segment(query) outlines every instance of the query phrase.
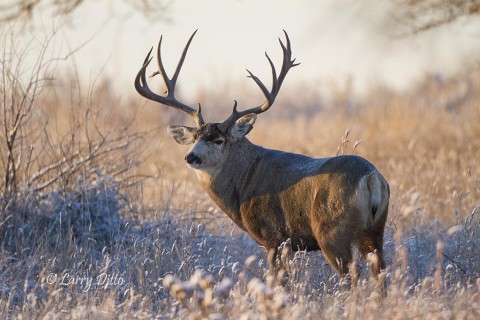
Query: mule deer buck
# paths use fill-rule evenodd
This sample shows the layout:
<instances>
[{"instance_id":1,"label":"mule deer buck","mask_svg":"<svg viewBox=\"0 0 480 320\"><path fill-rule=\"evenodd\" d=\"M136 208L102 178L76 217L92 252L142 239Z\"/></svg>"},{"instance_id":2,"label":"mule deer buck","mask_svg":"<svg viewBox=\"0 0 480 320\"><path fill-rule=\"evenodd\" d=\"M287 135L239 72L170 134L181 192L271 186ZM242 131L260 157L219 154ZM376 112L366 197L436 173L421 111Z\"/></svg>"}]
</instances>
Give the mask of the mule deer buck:
<instances>
[{"instance_id":1,"label":"mule deer buck","mask_svg":"<svg viewBox=\"0 0 480 320\"><path fill-rule=\"evenodd\" d=\"M172 78L168 77L163 66L161 54L162 36L159 42L157 51L158 69L152 76L159 74L163 77L167 89L166 96L161 96L151 91L146 80L146 69L151 61L151 49L135 79L135 89L144 97L179 110L191 116L196 123L196 127L178 126L168 126L168 132L179 144L192 146L185 158L186 163L194 170L201 184L213 200L238 226L249 234L257 243L266 248L270 272L279 272L276 261L280 245L289 239L292 250L321 250L332 266L342 277L348 273L352 258L352 245L366 258L373 253L371 268L372 275L376 278L385 265L383 254L383 237L389 202L389 187L385 179L371 163L359 156L347 155L316 159L303 155L263 148L250 142L246 137L254 125L257 115L270 109L290 68L298 65L291 57L290 39L285 31L286 42L279 41L283 52L283 63L278 77L272 60L266 55L272 71L273 82L270 90L253 74L247 70L249 76L259 87L267 100L261 105L238 112L236 100L231 115L222 123L207 123L203 120L200 104L197 110L177 100L174 95L176 82L195 31L187 42Z\"/></svg>"}]
</instances>

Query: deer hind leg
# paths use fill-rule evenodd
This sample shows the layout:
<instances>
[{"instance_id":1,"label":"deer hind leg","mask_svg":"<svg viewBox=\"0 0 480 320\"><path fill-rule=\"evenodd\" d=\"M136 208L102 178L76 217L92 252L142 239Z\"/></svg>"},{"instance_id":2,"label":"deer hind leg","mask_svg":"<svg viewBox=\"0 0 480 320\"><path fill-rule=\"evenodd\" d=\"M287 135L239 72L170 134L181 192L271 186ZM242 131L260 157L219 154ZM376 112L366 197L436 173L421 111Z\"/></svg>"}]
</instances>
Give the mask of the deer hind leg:
<instances>
[{"instance_id":1,"label":"deer hind leg","mask_svg":"<svg viewBox=\"0 0 480 320\"><path fill-rule=\"evenodd\" d=\"M384 276L378 276L386 267L383 255L383 231L381 232L373 232L364 234L360 239L358 248L364 259L370 263L370 269L371 275L377 282L377 288L379 288L382 296L386 296L386 284Z\"/></svg>"},{"instance_id":2,"label":"deer hind leg","mask_svg":"<svg viewBox=\"0 0 480 320\"><path fill-rule=\"evenodd\" d=\"M371 227L364 231L359 238L358 243L358 248L364 259L370 262L370 266L371 274L373 278L377 279L381 271L386 268L386 266L383 255L383 238L387 215L387 211L385 211L380 213L380 217ZM388 210L388 208L384 210Z\"/></svg>"},{"instance_id":3,"label":"deer hind leg","mask_svg":"<svg viewBox=\"0 0 480 320\"><path fill-rule=\"evenodd\" d=\"M370 268L371 274L373 278L377 279L381 271L386 267L383 255L383 232L368 232L363 235L359 240L359 244L358 248L364 259L370 262Z\"/></svg>"},{"instance_id":4,"label":"deer hind leg","mask_svg":"<svg viewBox=\"0 0 480 320\"><path fill-rule=\"evenodd\" d=\"M318 242L321 250L324 255L330 264L340 276L343 278L349 273L349 269L353 260L351 244L349 240L347 244L343 241L338 241L338 239L334 239L328 240L323 237L317 237Z\"/></svg>"}]
</instances>

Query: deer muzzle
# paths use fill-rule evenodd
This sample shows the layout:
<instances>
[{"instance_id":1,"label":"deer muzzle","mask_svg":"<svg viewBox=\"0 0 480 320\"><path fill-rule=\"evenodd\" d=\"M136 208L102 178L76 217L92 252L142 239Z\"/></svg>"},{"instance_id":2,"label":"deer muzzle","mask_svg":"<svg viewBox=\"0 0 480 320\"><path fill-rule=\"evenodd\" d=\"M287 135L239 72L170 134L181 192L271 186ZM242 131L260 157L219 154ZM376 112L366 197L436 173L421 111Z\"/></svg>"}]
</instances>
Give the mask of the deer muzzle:
<instances>
[{"instance_id":1,"label":"deer muzzle","mask_svg":"<svg viewBox=\"0 0 480 320\"><path fill-rule=\"evenodd\" d=\"M191 152L185 156L185 160L189 165L194 167L199 166L202 164L202 160L192 152Z\"/></svg>"}]
</instances>

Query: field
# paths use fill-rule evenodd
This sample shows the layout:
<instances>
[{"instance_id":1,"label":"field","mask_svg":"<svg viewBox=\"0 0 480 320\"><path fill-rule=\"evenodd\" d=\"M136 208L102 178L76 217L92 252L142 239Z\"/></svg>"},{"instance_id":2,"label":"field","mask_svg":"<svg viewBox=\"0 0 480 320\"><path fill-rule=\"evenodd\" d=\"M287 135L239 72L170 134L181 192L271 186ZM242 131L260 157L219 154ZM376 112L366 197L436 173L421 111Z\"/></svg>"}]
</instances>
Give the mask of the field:
<instances>
[{"instance_id":1,"label":"field","mask_svg":"<svg viewBox=\"0 0 480 320\"><path fill-rule=\"evenodd\" d=\"M268 276L264 250L233 224L212 202L183 162L186 149L169 138L166 132L167 124L189 123L177 113L144 100L139 96L127 101L118 101L108 79L97 79L86 87L73 75L56 74L42 54L34 68L25 71L20 56L4 50L2 54L0 168L0 318L5 319L301 319L374 319L479 319L480 313L480 72L477 66L446 79L433 75L426 76L409 91L395 92L381 86L373 86L362 96L352 93L348 85L332 88L330 98L309 94L308 83L303 85L307 94L297 99L299 88L285 87L271 111L260 116L249 137L255 144L317 157L339 154L359 154L374 163L388 180L391 188L390 210L385 238L387 297L381 296L368 276L366 263L360 259L360 282L350 291L339 285L339 279L320 253L297 252L292 262L288 283L283 287L273 285L274 279ZM204 113L227 116L231 106L220 106L219 101L231 101L231 93L239 88L227 87L209 92L182 93L210 107Z\"/></svg>"}]
</instances>

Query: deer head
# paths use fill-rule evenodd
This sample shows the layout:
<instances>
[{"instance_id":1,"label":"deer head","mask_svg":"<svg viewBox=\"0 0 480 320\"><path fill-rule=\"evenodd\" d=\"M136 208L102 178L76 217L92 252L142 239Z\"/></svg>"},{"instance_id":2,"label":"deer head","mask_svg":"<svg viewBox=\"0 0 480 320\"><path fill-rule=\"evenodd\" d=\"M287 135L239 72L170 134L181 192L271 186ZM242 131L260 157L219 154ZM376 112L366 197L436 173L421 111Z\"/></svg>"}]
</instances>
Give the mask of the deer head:
<instances>
[{"instance_id":1,"label":"deer head","mask_svg":"<svg viewBox=\"0 0 480 320\"><path fill-rule=\"evenodd\" d=\"M270 90L251 72L247 69L248 75L260 88L266 99L264 104L241 111L237 111L237 101L235 101L232 113L227 119L220 123L205 123L201 111L201 106L195 109L177 100L174 95L175 85L191 42L197 31L195 31L189 39L184 49L174 74L171 80L167 75L162 62L161 52L162 36L157 48L158 71L154 72L151 77L161 74L167 88L166 96L162 96L152 92L148 86L145 73L147 67L151 61L152 48L145 59L142 67L135 78L135 89L146 98L177 109L191 116L196 123L196 127L190 127L177 125L168 127L168 133L181 145L193 145L184 159L190 167L213 174L222 168L231 149L249 133L255 123L256 115L267 111L273 104L286 75L291 67L298 65L291 57L291 48L288 34L284 31L286 38L286 45L279 39L283 54L283 61L280 73L278 77L274 64L266 52L265 54L272 71L272 85Z\"/></svg>"}]
</instances>

